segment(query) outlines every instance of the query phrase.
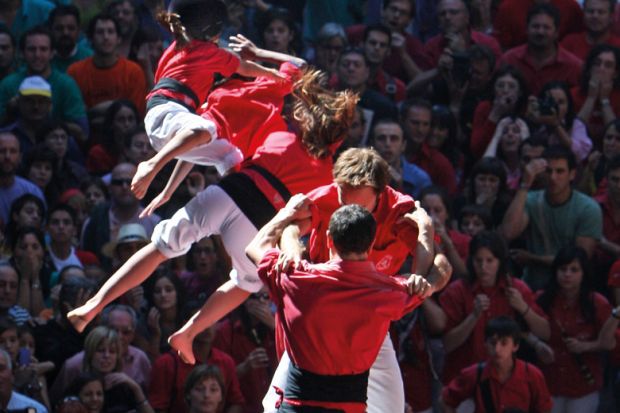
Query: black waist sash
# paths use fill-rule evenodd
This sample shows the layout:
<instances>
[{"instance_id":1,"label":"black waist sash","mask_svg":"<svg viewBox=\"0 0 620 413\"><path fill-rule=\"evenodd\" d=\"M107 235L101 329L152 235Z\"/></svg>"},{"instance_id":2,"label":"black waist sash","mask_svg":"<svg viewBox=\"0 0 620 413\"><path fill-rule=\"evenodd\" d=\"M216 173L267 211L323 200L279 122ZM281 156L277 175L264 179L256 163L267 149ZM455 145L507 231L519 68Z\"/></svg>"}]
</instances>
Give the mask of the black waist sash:
<instances>
[{"instance_id":1,"label":"black waist sash","mask_svg":"<svg viewBox=\"0 0 620 413\"><path fill-rule=\"evenodd\" d=\"M360 374L348 375L320 375L303 370L291 363L289 369L286 386L284 393L284 399L303 400L325 402L362 403L366 403L369 371Z\"/></svg>"},{"instance_id":2,"label":"black waist sash","mask_svg":"<svg viewBox=\"0 0 620 413\"><path fill-rule=\"evenodd\" d=\"M192 89L175 79L171 78L161 78L151 91L149 95L146 105L147 110L149 110L153 107L167 102L172 101L182 105L192 112L194 112L200 106L200 102L197 96ZM193 103L193 107L185 101L164 95L157 95L155 92L162 89L170 90L172 91L184 95Z\"/></svg>"}]
</instances>

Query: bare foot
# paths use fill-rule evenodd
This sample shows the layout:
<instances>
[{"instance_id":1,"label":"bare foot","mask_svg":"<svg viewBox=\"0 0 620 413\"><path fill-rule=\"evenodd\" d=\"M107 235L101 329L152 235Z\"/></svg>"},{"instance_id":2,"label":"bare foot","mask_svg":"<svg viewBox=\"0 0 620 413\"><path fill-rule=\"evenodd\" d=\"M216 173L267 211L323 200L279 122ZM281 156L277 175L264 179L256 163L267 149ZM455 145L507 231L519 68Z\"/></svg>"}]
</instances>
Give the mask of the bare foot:
<instances>
[{"instance_id":1,"label":"bare foot","mask_svg":"<svg viewBox=\"0 0 620 413\"><path fill-rule=\"evenodd\" d=\"M136 172L132 180L131 189L134 194L138 199L142 199L145 195L152 181L155 177L157 172L152 164L148 161L144 161L139 164Z\"/></svg>"},{"instance_id":2,"label":"bare foot","mask_svg":"<svg viewBox=\"0 0 620 413\"><path fill-rule=\"evenodd\" d=\"M83 332L86 327L96 316L98 311L87 303L67 313L67 318L78 332Z\"/></svg>"},{"instance_id":3,"label":"bare foot","mask_svg":"<svg viewBox=\"0 0 620 413\"><path fill-rule=\"evenodd\" d=\"M193 339L189 338L187 333L183 332L177 332L169 337L168 342L172 348L176 350L178 354L185 363L191 364L195 364L195 358L193 354L192 345Z\"/></svg>"}]
</instances>

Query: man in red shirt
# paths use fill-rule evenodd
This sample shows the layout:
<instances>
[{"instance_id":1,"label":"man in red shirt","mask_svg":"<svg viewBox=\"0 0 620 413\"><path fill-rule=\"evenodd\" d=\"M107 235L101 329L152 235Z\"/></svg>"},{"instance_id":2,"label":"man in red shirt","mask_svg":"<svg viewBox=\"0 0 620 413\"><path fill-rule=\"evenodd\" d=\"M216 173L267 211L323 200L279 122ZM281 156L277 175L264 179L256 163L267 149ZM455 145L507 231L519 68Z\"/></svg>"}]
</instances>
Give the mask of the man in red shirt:
<instances>
[{"instance_id":1,"label":"man in red shirt","mask_svg":"<svg viewBox=\"0 0 620 413\"><path fill-rule=\"evenodd\" d=\"M331 259L323 264L310 264L303 260L297 267L281 272L278 267L280 252L276 247L286 226L310 210L304 211L305 196L296 196L258 233L246 249L247 256L259 266L259 275L277 306L277 339L281 340L292 361L289 369L286 388L278 412L301 412L300 406L313 406L353 413L366 411L366 392L370 367L374 362L387 332L390 321L398 319L418 305L435 289L420 276L413 276L408 282L403 278L389 278L379 273L369 256L377 225L370 212L360 205L346 205L338 209L330 218L327 239Z\"/></svg>"},{"instance_id":2,"label":"man in red shirt","mask_svg":"<svg viewBox=\"0 0 620 413\"><path fill-rule=\"evenodd\" d=\"M614 10L615 0L586 0L584 3L584 16L585 30L581 32L570 34L562 39L561 46L579 58L585 61L592 47L598 44L609 44L618 47L620 46L620 38L611 32Z\"/></svg>"},{"instance_id":3,"label":"man in red shirt","mask_svg":"<svg viewBox=\"0 0 620 413\"><path fill-rule=\"evenodd\" d=\"M475 364L466 368L443 389L441 399L441 404L445 413L454 413L461 402L473 397L477 412L503 412L512 409L525 412L530 411L535 411L540 413L549 412L552 406L552 401L543 376L540 370L535 366L515 358L515 354L519 347L520 331L518 323L505 315L497 318L490 320L485 329L485 343L489 357L487 362Z\"/></svg>"},{"instance_id":4,"label":"man in red shirt","mask_svg":"<svg viewBox=\"0 0 620 413\"><path fill-rule=\"evenodd\" d=\"M500 4L493 22L494 30L494 35L504 49L512 48L523 44L527 41L528 37L526 33L526 17L531 7L542 4L551 4L561 11L561 21L558 26L559 38L562 39L565 35L583 30L583 12L578 3L574 0L503 0Z\"/></svg>"},{"instance_id":5,"label":"man in red shirt","mask_svg":"<svg viewBox=\"0 0 620 413\"><path fill-rule=\"evenodd\" d=\"M517 67L523 75L529 88L530 94L538 95L544 85L551 81L565 81L572 87L578 84L581 71L582 61L557 44L559 32L560 16L558 9L549 4L541 4L529 9L527 17L527 44L516 47L506 52L498 63L498 67L507 64Z\"/></svg>"}]
</instances>

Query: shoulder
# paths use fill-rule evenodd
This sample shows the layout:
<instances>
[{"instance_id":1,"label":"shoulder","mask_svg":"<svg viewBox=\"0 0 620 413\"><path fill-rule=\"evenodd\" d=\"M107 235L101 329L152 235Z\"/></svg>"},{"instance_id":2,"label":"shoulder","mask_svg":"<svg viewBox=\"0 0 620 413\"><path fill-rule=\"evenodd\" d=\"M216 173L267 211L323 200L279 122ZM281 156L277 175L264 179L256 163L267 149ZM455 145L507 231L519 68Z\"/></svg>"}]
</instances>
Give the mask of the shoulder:
<instances>
[{"instance_id":1,"label":"shoulder","mask_svg":"<svg viewBox=\"0 0 620 413\"><path fill-rule=\"evenodd\" d=\"M52 73L48 80L52 86L74 89L79 89L74 79L69 75L61 72L55 69L52 69Z\"/></svg>"},{"instance_id":2,"label":"shoulder","mask_svg":"<svg viewBox=\"0 0 620 413\"><path fill-rule=\"evenodd\" d=\"M600 205L596 201L596 200L589 196L579 191L574 190L574 197L573 202L577 203L582 207L587 209L590 212L600 212Z\"/></svg>"}]
</instances>

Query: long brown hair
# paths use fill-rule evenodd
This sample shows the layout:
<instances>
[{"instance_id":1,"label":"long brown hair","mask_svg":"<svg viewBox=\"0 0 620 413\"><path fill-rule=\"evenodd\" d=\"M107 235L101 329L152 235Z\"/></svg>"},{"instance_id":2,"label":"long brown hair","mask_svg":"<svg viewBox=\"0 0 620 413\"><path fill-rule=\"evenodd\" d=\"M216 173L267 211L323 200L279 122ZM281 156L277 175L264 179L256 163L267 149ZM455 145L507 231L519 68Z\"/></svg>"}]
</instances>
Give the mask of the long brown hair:
<instances>
[{"instance_id":1,"label":"long brown hair","mask_svg":"<svg viewBox=\"0 0 620 413\"><path fill-rule=\"evenodd\" d=\"M299 126L301 139L310 154L317 158L331 156L330 146L344 139L354 119L356 105L359 98L357 94L349 90L334 92L325 88L325 73L315 69L306 69L300 79L295 83L293 94L296 98L293 110L293 117Z\"/></svg>"}]
</instances>

